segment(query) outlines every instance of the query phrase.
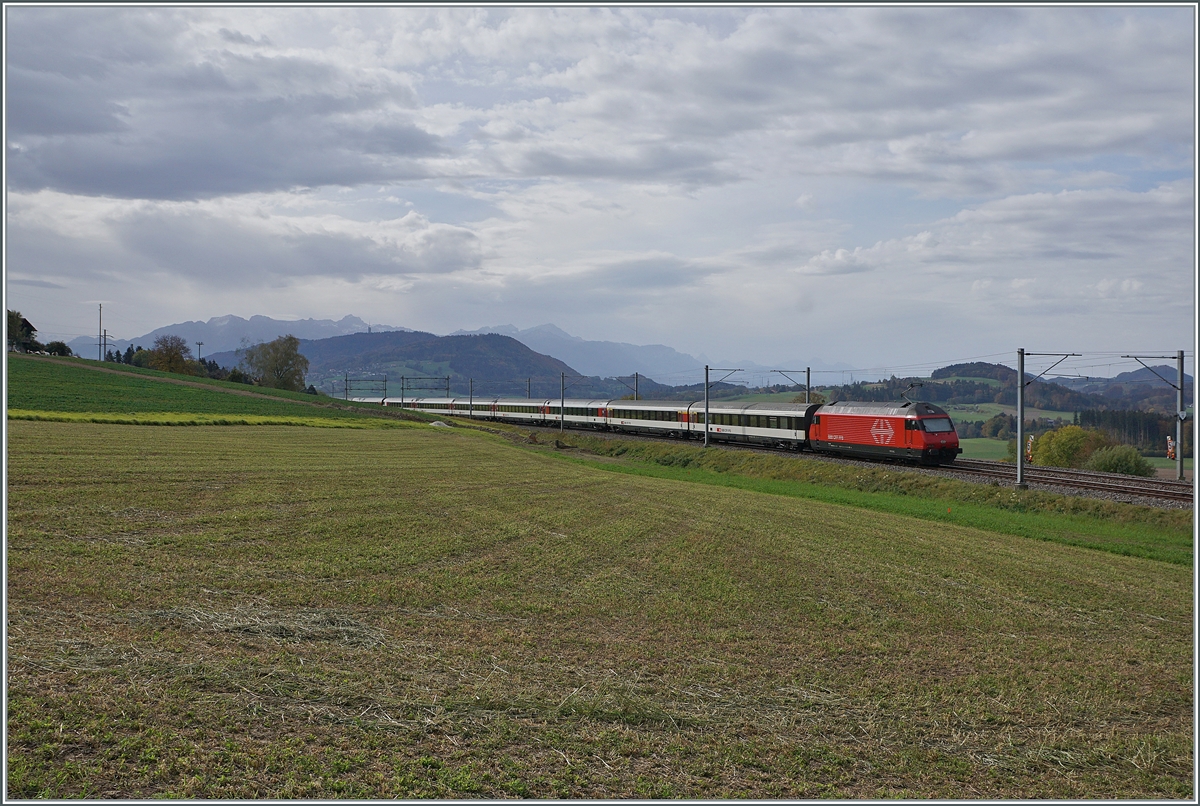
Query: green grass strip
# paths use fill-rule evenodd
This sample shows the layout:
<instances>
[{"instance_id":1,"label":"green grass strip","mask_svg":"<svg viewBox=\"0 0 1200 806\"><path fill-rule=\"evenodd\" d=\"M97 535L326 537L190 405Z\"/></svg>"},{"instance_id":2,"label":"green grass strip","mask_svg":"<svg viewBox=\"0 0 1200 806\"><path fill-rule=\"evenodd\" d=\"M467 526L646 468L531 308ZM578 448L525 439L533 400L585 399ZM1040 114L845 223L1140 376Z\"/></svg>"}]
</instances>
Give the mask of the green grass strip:
<instances>
[{"instance_id":1,"label":"green grass strip","mask_svg":"<svg viewBox=\"0 0 1200 806\"><path fill-rule=\"evenodd\" d=\"M1100 520L1092 517L1010 511L967 502L952 503L885 493L869 492L802 482L751 478L706 470L645 465L602 463L574 457L563 457L570 461L612 472L733 488L768 494L799 498L912 517L932 522L947 523L1000 533L1188 566L1193 564L1191 535L1186 533L1170 534L1149 526Z\"/></svg>"},{"instance_id":2,"label":"green grass strip","mask_svg":"<svg viewBox=\"0 0 1200 806\"><path fill-rule=\"evenodd\" d=\"M122 413L92 412L65 412L10 409L7 416L11 420L115 424L147 426L226 426L235 425L250 426L273 425L333 428L370 429L411 427L416 424L402 421L367 418L341 418L262 415L233 415L169 412L144 412Z\"/></svg>"},{"instance_id":3,"label":"green grass strip","mask_svg":"<svg viewBox=\"0 0 1200 806\"><path fill-rule=\"evenodd\" d=\"M692 446L573 435L570 442L590 453L611 458L607 461L582 454L556 454L565 459L614 472L743 489L898 514L938 523L951 523L1001 533L1189 566L1193 564L1192 513L1191 509L1163 509L1028 490L1019 491L1007 486L969 483L946 477L907 472L886 466L866 468L785 456L762 455L743 451L708 450Z\"/></svg>"}]
</instances>

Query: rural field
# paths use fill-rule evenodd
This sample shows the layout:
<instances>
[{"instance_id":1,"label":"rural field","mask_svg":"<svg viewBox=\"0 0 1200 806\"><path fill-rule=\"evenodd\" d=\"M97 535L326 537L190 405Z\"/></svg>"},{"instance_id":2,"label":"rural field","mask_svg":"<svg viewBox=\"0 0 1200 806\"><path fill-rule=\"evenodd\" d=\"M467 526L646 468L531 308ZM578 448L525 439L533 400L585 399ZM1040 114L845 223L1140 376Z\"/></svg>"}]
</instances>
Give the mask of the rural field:
<instances>
[{"instance_id":1,"label":"rural field","mask_svg":"<svg viewBox=\"0 0 1200 806\"><path fill-rule=\"evenodd\" d=\"M8 797L94 798L689 797L1193 798L1192 514L1008 490L905 473L694 447L567 435L558 444L508 428L434 427L412 420L372 429L306 427L320 409L281 402L272 417L294 412L297 424L163 426L22 419L8 420ZM89 400L88 375L48 375L55 395L19 388L10 364L10 405L25 412L221 413L225 391L177 387L163 410L129 404L116 375L102 401Z\"/></svg>"}]
</instances>

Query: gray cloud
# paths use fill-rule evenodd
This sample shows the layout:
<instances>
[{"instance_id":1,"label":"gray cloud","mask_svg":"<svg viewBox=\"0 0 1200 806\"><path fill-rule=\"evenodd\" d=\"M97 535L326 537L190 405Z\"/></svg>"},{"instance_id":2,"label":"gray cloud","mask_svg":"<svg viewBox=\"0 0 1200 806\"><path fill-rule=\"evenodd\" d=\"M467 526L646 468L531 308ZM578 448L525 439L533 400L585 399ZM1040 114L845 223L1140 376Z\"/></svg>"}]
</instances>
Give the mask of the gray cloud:
<instances>
[{"instance_id":1,"label":"gray cloud","mask_svg":"<svg viewBox=\"0 0 1200 806\"><path fill-rule=\"evenodd\" d=\"M213 29L212 20L239 16L202 10L80 9L10 9L10 180L16 188L186 200L220 194L500 171L515 177L593 178L719 186L774 164L816 173L850 173L925 186L937 193L968 194L1017 189L996 173L996 160L1020 163L1086 159L1118 152L1149 160L1167 154L1186 164L1192 116L1177 100L1189 92L1190 36L1167 13L1124 18L1096 9L767 9L703 15L640 10L616 14L590 9L461 11L362 10L344 15L363 43L323 53L306 45L328 25L319 11L281 10L273 36L229 22ZM475 89L455 123L436 132L415 115L457 87ZM400 64L422 69L431 97L420 98ZM557 97L543 105L508 101L517 85L523 98ZM470 140L480 149L470 157L459 150Z\"/></svg>"},{"instance_id":2,"label":"gray cloud","mask_svg":"<svg viewBox=\"0 0 1200 806\"><path fill-rule=\"evenodd\" d=\"M107 44L78 44L94 55L77 68L68 57L66 70L45 55L52 47L45 29L62 26L67 42L76 42L75 29L61 14L38 14L43 9L24 9L15 28L38 45L14 49L10 74L9 180L12 187L23 190L49 189L128 198L188 199L243 192L409 179L430 175L418 160L447 152L441 138L419 127L406 111L416 104L412 87L397 74L357 71L321 61L291 55L135 48L137 59L110 58ZM132 10L128 15L101 15L107 29L123 23L134 35L146 17Z\"/></svg>"},{"instance_id":3,"label":"gray cloud","mask_svg":"<svg viewBox=\"0 0 1200 806\"><path fill-rule=\"evenodd\" d=\"M9 277L7 282L11 284L40 288L59 289L64 289L68 287L62 284L44 280L26 279Z\"/></svg>"},{"instance_id":4,"label":"gray cloud","mask_svg":"<svg viewBox=\"0 0 1200 806\"><path fill-rule=\"evenodd\" d=\"M10 293L40 292L51 317L68 296L122 298L152 330L170 318L265 313L338 318L348 312L442 331L506 320L529 326L560 310L599 337L666 342L694 352L738 342L749 356L756 339L865 352L890 348L897 309L937 287L956 302L944 322L982 343L1059 327L1097 339L1185 328L1192 292L1193 61L1191 8L847 8L613 9L13 7L7 10L9 242ZM273 311L236 307L270 299ZM854 308L855 333L842 328Z\"/></svg>"}]
</instances>

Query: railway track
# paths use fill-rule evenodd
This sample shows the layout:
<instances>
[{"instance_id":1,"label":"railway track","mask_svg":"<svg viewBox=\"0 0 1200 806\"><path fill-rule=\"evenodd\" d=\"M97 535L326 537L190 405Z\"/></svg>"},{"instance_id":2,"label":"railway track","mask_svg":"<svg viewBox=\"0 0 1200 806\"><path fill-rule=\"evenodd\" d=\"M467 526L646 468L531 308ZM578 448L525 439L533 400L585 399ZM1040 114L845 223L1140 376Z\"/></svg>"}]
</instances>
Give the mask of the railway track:
<instances>
[{"instance_id":1,"label":"railway track","mask_svg":"<svg viewBox=\"0 0 1200 806\"><path fill-rule=\"evenodd\" d=\"M1144 478L1081 470L1032 466L1026 465L1024 473L1025 482L1146 497L1172 501L1189 502L1193 501L1193 487L1190 482L1164 479ZM995 461L958 459L951 467L958 472L1012 482L1016 481L1016 465Z\"/></svg>"}]
</instances>

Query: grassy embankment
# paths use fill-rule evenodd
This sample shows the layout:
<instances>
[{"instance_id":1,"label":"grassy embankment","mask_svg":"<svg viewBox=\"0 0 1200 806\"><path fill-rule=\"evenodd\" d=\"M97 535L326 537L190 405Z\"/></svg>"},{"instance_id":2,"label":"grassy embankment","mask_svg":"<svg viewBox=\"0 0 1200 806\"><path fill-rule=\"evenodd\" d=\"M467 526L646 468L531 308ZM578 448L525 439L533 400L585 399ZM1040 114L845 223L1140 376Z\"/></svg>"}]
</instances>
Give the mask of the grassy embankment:
<instances>
[{"instance_id":1,"label":"grassy embankment","mask_svg":"<svg viewBox=\"0 0 1200 806\"><path fill-rule=\"evenodd\" d=\"M9 354L9 418L112 422L120 419L147 424L283 424L284 420L291 424L302 425L313 419L342 420L347 428L382 424L363 419L365 414L381 416L379 407L306 394L173 374L123 365L65 359L42 359ZM423 420L422 416L390 410L384 424L402 417Z\"/></svg>"},{"instance_id":2,"label":"grassy embankment","mask_svg":"<svg viewBox=\"0 0 1200 806\"><path fill-rule=\"evenodd\" d=\"M194 797L588 796L929 797L1192 797L1191 568L1034 540L972 525L880 510L881 502L946 502L885 469L906 494L779 478L744 455L665 445L714 457L681 467L688 454L630 456L634 449L561 450L465 429L311 430L271 426L190 429L9 421L9 796ZM1130 527L1154 522L1171 534L1170 514L1119 507ZM1111 513L1066 513L1085 531L1103 525ZM846 503L804 496L847 495ZM1032 523L1053 514L1024 512Z\"/></svg>"}]
</instances>

